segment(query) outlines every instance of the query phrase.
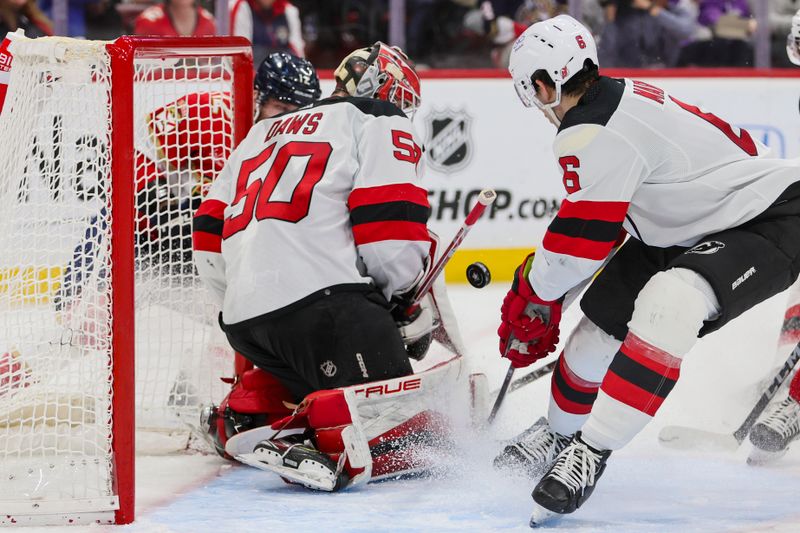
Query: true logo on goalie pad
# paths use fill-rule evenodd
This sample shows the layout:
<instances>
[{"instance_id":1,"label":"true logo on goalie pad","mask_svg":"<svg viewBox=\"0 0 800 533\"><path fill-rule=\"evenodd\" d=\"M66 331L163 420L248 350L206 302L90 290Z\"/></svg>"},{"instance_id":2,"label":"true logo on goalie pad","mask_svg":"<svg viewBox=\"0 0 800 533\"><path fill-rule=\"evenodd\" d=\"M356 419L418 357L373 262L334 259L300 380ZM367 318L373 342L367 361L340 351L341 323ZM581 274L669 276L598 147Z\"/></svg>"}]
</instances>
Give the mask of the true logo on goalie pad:
<instances>
[{"instance_id":1,"label":"true logo on goalie pad","mask_svg":"<svg viewBox=\"0 0 800 533\"><path fill-rule=\"evenodd\" d=\"M449 174L465 167L471 160L473 149L473 144L471 136L471 128L472 118L463 110L443 109L445 110L433 110L426 118L427 134L426 143L428 164L435 170Z\"/></svg>"},{"instance_id":2,"label":"true logo on goalie pad","mask_svg":"<svg viewBox=\"0 0 800 533\"><path fill-rule=\"evenodd\" d=\"M331 360L327 360L321 364L320 368L323 374L327 377L333 377L337 371L337 367Z\"/></svg>"},{"instance_id":3,"label":"true logo on goalie pad","mask_svg":"<svg viewBox=\"0 0 800 533\"><path fill-rule=\"evenodd\" d=\"M413 379L395 380L385 383L379 383L362 388L357 389L354 391L356 395L363 394L366 399L372 396L378 396L387 395L419 389L422 387L421 378L411 378Z\"/></svg>"}]
</instances>

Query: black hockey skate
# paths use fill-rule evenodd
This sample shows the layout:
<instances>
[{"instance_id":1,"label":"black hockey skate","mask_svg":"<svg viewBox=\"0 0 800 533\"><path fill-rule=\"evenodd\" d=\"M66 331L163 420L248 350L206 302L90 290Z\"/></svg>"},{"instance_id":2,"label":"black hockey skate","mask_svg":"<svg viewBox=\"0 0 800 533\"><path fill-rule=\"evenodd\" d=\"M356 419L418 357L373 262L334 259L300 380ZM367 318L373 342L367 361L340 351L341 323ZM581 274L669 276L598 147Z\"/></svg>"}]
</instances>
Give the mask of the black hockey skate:
<instances>
[{"instance_id":1,"label":"black hockey skate","mask_svg":"<svg viewBox=\"0 0 800 533\"><path fill-rule=\"evenodd\" d=\"M264 440L255 445L253 453L238 455L236 459L251 466L276 473L289 482L300 484L311 489L333 492L346 487L350 478L344 470L344 454L338 463L325 454L316 449L312 443L301 434L295 434L281 438Z\"/></svg>"},{"instance_id":2,"label":"black hockey skate","mask_svg":"<svg viewBox=\"0 0 800 533\"><path fill-rule=\"evenodd\" d=\"M531 527L536 527L558 515L572 513L584 503L592 493L597 481L605 470L606 462L611 453L611 450L596 450L581 440L581 433L578 432L563 451L559 453L555 463L536 486L532 493L535 504L534 510L530 523Z\"/></svg>"},{"instance_id":3,"label":"black hockey skate","mask_svg":"<svg viewBox=\"0 0 800 533\"><path fill-rule=\"evenodd\" d=\"M532 477L541 476L554 462L559 453L570 443L570 437L564 436L551 431L546 417L541 417L535 424L512 440L494 460L495 468L512 469L520 469Z\"/></svg>"},{"instance_id":4,"label":"black hockey skate","mask_svg":"<svg viewBox=\"0 0 800 533\"><path fill-rule=\"evenodd\" d=\"M800 403L788 396L784 401L776 405L769 414L752 428L749 438L754 447L746 461L751 465L762 465L778 459L785 454L791 442L800 436Z\"/></svg>"}]
</instances>

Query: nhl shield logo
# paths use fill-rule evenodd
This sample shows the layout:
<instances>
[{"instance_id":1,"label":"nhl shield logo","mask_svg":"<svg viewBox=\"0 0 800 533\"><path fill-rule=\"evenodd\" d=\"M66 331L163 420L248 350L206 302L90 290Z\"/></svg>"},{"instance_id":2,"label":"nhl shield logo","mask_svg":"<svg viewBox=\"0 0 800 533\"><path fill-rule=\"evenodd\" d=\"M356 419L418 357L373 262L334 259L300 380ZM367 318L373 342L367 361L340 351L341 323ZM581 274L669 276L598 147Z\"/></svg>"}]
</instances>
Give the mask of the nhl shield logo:
<instances>
[{"instance_id":1,"label":"nhl shield logo","mask_svg":"<svg viewBox=\"0 0 800 533\"><path fill-rule=\"evenodd\" d=\"M320 365L320 369L325 376L329 378L333 377L337 373L337 368L335 364L330 360L326 360Z\"/></svg>"},{"instance_id":2,"label":"nhl shield logo","mask_svg":"<svg viewBox=\"0 0 800 533\"><path fill-rule=\"evenodd\" d=\"M469 162L472 156L473 146L470 132L472 119L464 110L435 110L430 113L426 120L428 134L426 139L427 161L430 167L440 172L451 173L464 168Z\"/></svg>"}]
</instances>

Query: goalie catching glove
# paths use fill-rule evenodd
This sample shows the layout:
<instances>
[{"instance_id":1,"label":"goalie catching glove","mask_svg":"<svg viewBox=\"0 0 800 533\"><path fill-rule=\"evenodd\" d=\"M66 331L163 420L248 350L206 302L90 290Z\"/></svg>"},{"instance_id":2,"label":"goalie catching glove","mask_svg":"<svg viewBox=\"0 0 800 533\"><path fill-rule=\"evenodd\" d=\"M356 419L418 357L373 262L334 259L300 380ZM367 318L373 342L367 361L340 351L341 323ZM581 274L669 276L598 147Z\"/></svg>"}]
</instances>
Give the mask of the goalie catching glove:
<instances>
[{"instance_id":1,"label":"goalie catching glove","mask_svg":"<svg viewBox=\"0 0 800 533\"><path fill-rule=\"evenodd\" d=\"M434 327L434 315L429 296L426 296L419 305L410 309L406 306L398 305L393 309L392 314L404 343L406 352L410 358L418 361L424 358L431 344Z\"/></svg>"},{"instance_id":2,"label":"goalie catching glove","mask_svg":"<svg viewBox=\"0 0 800 533\"><path fill-rule=\"evenodd\" d=\"M559 326L561 315L563 298L553 301L544 301L536 295L528 279L534 256L532 252L516 270L512 287L504 299L501 309L501 324L498 330L500 341L500 353L511 361L512 365L516 368L526 367L554 351L559 339Z\"/></svg>"},{"instance_id":3,"label":"goalie catching glove","mask_svg":"<svg viewBox=\"0 0 800 533\"><path fill-rule=\"evenodd\" d=\"M410 358L418 361L423 359L427 353L434 339L458 356L465 353L463 343L447 291L444 275L437 276L430 289L415 307L410 305L415 293L438 258L437 253L440 249L438 235L428 230L431 243L430 255L425 268L410 287L399 294L395 294L392 299L392 315L404 342L407 354Z\"/></svg>"}]
</instances>

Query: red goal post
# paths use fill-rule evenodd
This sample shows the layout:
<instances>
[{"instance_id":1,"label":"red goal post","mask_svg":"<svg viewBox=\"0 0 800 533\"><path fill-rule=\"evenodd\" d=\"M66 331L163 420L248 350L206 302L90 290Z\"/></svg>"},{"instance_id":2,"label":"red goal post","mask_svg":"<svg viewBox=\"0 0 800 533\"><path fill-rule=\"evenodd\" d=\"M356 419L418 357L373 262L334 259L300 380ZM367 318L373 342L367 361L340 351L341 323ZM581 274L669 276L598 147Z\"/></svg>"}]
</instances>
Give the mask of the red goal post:
<instances>
[{"instance_id":1,"label":"red goal post","mask_svg":"<svg viewBox=\"0 0 800 533\"><path fill-rule=\"evenodd\" d=\"M190 38L123 38L104 43L58 38L29 39L17 37L12 45L13 60L9 91L0 121L0 243L5 253L0 262L0 480L1 524L128 523L134 520L134 472L137 426L171 432L196 421L201 403L221 399L213 381L232 370L232 355L220 339L208 295L197 279L191 261L191 212L232 149L245 137L253 119L252 54L248 40L234 37Z\"/></svg>"}]
</instances>

